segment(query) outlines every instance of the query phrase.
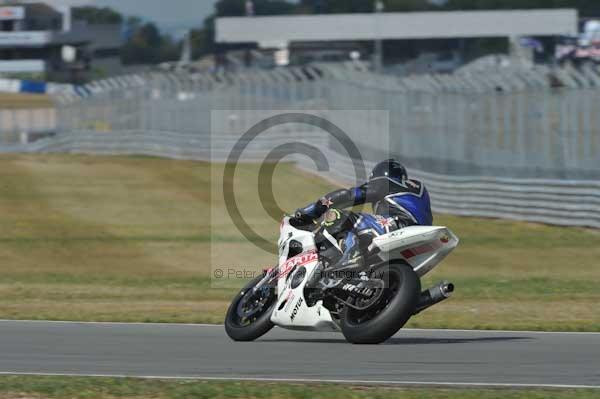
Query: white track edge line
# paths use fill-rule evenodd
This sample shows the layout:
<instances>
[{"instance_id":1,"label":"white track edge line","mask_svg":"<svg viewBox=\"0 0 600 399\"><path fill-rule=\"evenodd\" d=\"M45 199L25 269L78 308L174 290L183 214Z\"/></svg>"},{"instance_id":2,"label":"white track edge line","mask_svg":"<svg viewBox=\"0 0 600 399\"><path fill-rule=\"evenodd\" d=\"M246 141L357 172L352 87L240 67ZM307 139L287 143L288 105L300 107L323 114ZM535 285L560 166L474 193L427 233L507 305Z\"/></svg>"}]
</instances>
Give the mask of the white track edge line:
<instances>
[{"instance_id":1,"label":"white track edge line","mask_svg":"<svg viewBox=\"0 0 600 399\"><path fill-rule=\"evenodd\" d=\"M290 383L325 383L346 384L369 385L384 385L426 387L457 387L505 388L554 389L600 389L600 385L555 384L517 383L472 382L446 382L424 381L368 380L357 380L306 378L285 378L237 377L233 376L229 377L201 376L165 376L143 375L99 374L52 373L18 372L0 372L0 376L36 376L59 377L79 377L102 378L124 378L154 380L195 380L218 381L254 381Z\"/></svg>"},{"instance_id":2,"label":"white track edge line","mask_svg":"<svg viewBox=\"0 0 600 399\"><path fill-rule=\"evenodd\" d=\"M566 335L570 334L577 335L600 335L600 332L596 332L576 331L547 331L525 330L494 330L472 329L444 329L446 328L439 329L425 328L421 329L417 328L404 328L399 331L437 331L458 332L462 332L493 333L509 333L536 334L561 334Z\"/></svg>"},{"instance_id":3,"label":"white track edge line","mask_svg":"<svg viewBox=\"0 0 600 399\"><path fill-rule=\"evenodd\" d=\"M223 324L182 323L150 322L149 323L143 322L106 322L84 321L39 320L29 320L7 319L0 319L0 323L23 323L56 324L92 325L104 325L127 326L127 325L134 326L180 326L203 327L223 327Z\"/></svg>"},{"instance_id":4,"label":"white track edge line","mask_svg":"<svg viewBox=\"0 0 600 399\"><path fill-rule=\"evenodd\" d=\"M223 328L223 324L189 323L167 323L151 322L147 323L143 322L102 322L86 321L34 320L0 319L0 323L6 322L35 323L62 324L105 325L112 325L119 326L123 325L142 326L179 326L202 327L218 327ZM495 330L473 329L449 329L443 328L439 329L427 328L404 328L399 331L429 332L449 332L482 333L493 333L536 334L590 335L600 335L600 332L570 331L546 331L524 330Z\"/></svg>"}]
</instances>

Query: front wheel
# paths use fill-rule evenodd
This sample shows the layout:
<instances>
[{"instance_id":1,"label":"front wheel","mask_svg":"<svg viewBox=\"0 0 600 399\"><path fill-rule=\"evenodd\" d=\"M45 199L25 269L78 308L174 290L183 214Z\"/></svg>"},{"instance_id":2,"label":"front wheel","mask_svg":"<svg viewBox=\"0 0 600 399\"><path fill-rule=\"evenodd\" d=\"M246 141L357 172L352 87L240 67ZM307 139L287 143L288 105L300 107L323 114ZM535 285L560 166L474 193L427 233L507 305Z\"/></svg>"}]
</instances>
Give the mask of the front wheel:
<instances>
[{"instance_id":1,"label":"front wheel","mask_svg":"<svg viewBox=\"0 0 600 399\"><path fill-rule=\"evenodd\" d=\"M274 307L276 303L276 297L275 288L270 285L266 285L255 291L252 289L263 279L264 275L261 275L248 283L232 301L227 312L225 320L225 329L229 337L235 341L252 341L262 336L272 329L274 325L270 319Z\"/></svg>"},{"instance_id":2,"label":"front wheel","mask_svg":"<svg viewBox=\"0 0 600 399\"><path fill-rule=\"evenodd\" d=\"M357 344L377 344L385 341L395 334L399 329L403 327L413 314L417 305L421 288L420 279L409 265L405 264L392 263L375 269L372 275L385 281L386 285L380 299L374 304L365 310L358 310L346 305L341 314L341 329L345 337L349 342Z\"/></svg>"}]
</instances>

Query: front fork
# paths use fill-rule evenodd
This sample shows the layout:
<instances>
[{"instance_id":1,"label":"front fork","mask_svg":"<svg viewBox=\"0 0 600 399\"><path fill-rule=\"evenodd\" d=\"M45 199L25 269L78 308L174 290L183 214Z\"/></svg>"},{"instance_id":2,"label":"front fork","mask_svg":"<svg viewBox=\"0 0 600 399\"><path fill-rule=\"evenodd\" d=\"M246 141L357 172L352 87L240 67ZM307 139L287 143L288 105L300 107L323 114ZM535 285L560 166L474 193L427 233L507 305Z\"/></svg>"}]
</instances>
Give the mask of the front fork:
<instances>
[{"instance_id":1,"label":"front fork","mask_svg":"<svg viewBox=\"0 0 600 399\"><path fill-rule=\"evenodd\" d=\"M253 293L260 289L266 284L270 284L277 279L278 271L278 267L273 267L273 268L262 270L265 275L253 288Z\"/></svg>"}]
</instances>

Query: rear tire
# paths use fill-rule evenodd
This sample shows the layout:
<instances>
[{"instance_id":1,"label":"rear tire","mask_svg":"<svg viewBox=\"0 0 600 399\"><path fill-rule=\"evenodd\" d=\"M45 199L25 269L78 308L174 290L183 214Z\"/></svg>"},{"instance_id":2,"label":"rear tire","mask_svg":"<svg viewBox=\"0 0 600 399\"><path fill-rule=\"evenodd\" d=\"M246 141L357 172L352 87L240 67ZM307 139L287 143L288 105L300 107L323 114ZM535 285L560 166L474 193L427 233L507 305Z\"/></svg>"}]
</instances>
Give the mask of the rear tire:
<instances>
[{"instance_id":1,"label":"rear tire","mask_svg":"<svg viewBox=\"0 0 600 399\"><path fill-rule=\"evenodd\" d=\"M265 291L253 294L252 289L263 279L264 273L250 282L240 291L232 301L228 309L225 320L225 329L228 336L235 341L252 341L260 337L270 331L274 326L270 319L271 315L276 304L276 296L273 287L265 287ZM262 307L249 310L256 312L249 317L244 317L244 311L246 304L252 305L257 302L262 303ZM263 293L269 296L262 295Z\"/></svg>"},{"instance_id":2,"label":"rear tire","mask_svg":"<svg viewBox=\"0 0 600 399\"><path fill-rule=\"evenodd\" d=\"M342 310L340 327L346 339L350 342L356 344L377 344L387 340L403 327L413 314L416 308L419 299L421 288L420 280L412 268L406 264L392 263L373 270L375 274L383 272L383 277L389 284L385 289L381 299L367 310L359 311L347 306Z\"/></svg>"}]
</instances>

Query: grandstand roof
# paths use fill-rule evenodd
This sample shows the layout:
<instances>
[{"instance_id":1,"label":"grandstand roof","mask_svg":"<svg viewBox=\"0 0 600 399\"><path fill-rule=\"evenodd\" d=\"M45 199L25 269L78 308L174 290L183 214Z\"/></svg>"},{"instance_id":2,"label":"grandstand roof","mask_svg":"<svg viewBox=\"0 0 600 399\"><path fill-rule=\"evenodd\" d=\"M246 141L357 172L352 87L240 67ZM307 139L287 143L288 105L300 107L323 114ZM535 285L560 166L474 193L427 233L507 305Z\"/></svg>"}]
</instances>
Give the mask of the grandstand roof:
<instances>
[{"instance_id":1,"label":"grandstand roof","mask_svg":"<svg viewBox=\"0 0 600 399\"><path fill-rule=\"evenodd\" d=\"M537 9L533 10L456 11L446 12L377 13L363 14L343 14L249 17L225 17L216 19L216 41L224 43L260 43L307 41L398 39L418 39L487 37L577 35L578 12L574 9Z\"/></svg>"}]
</instances>

